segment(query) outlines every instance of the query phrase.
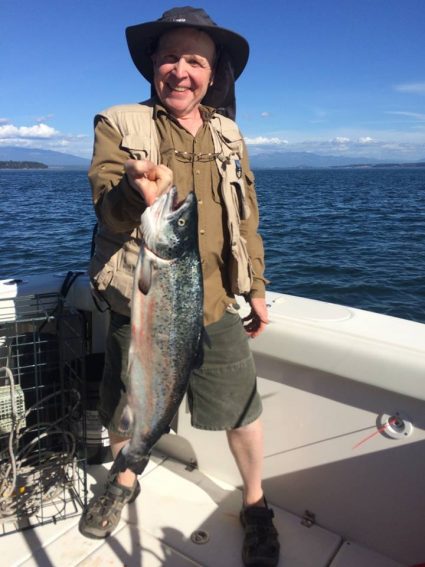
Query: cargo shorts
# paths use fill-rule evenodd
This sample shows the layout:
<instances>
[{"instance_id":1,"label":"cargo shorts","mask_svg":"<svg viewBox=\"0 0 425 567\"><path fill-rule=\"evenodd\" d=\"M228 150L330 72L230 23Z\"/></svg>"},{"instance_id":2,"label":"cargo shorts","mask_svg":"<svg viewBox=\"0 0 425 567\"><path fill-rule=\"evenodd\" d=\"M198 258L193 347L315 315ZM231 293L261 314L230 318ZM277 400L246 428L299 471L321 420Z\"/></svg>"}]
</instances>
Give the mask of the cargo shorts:
<instances>
[{"instance_id":1,"label":"cargo shorts","mask_svg":"<svg viewBox=\"0 0 425 567\"><path fill-rule=\"evenodd\" d=\"M201 366L192 372L189 381L187 397L191 414L191 423L195 428L209 430L228 430L244 426L256 420L262 412L262 404L257 389L256 369L246 333L238 313L226 312L220 320L207 326L203 338L203 357ZM129 378L127 371L128 353L131 335L130 319L122 315L112 312L105 353L105 363L98 407L101 422L109 431L128 438L128 431L124 434L120 429L119 425L122 412L127 402L126 392Z\"/></svg>"}]
</instances>

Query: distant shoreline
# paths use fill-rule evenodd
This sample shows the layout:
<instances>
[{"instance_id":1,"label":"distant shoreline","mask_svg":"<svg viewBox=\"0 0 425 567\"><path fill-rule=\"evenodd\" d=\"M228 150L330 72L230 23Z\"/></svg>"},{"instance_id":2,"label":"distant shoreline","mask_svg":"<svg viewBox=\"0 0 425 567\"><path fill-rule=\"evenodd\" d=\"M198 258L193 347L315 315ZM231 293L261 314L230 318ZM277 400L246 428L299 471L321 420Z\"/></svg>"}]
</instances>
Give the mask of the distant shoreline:
<instances>
[{"instance_id":1,"label":"distant shoreline","mask_svg":"<svg viewBox=\"0 0 425 567\"><path fill-rule=\"evenodd\" d=\"M363 164L341 165L331 166L331 168L336 169L344 169L348 168L361 169L397 169L420 168L425 168L425 162L417 162L415 163L392 163L370 164Z\"/></svg>"},{"instance_id":2,"label":"distant shoreline","mask_svg":"<svg viewBox=\"0 0 425 567\"><path fill-rule=\"evenodd\" d=\"M48 169L48 165L40 162L26 161L15 161L10 160L6 161L0 161L0 169L14 170L29 169Z\"/></svg>"},{"instance_id":3,"label":"distant shoreline","mask_svg":"<svg viewBox=\"0 0 425 567\"><path fill-rule=\"evenodd\" d=\"M252 170L336 170L344 170L353 169L357 170L376 169L390 169L394 170L403 169L425 169L425 162L420 162L416 163L391 163L369 164L364 164L332 165L292 165L294 166L286 165L267 166L265 165L252 165Z\"/></svg>"},{"instance_id":4,"label":"distant shoreline","mask_svg":"<svg viewBox=\"0 0 425 567\"><path fill-rule=\"evenodd\" d=\"M425 169L425 161L406 163L401 162L397 163L364 163L340 165L309 165L305 164L295 165L256 165L253 159L254 163L251 166L253 170L359 170L382 169L390 169L394 170L403 169ZM4 160L0 162L0 170L40 170L59 171L63 170L72 171L87 171L90 165L48 165L41 162L25 160L20 161L10 160Z\"/></svg>"}]
</instances>

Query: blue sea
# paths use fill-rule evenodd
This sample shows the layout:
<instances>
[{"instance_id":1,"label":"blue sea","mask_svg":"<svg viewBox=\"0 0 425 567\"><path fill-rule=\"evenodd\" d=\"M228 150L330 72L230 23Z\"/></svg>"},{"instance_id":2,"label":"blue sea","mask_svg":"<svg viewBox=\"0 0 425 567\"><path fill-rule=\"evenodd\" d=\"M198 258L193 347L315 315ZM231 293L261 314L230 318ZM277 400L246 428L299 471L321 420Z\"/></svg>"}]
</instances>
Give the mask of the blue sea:
<instances>
[{"instance_id":1,"label":"blue sea","mask_svg":"<svg viewBox=\"0 0 425 567\"><path fill-rule=\"evenodd\" d=\"M260 231L264 239L266 254L266 276L270 281L269 290L356 307L425 323L425 169L333 169L311 170L256 170L256 184L261 213ZM65 274L69 270L84 270L89 260L92 232L95 221L86 171L72 170L1 170L0 175L0 208L1 228L0 251L0 279L52 272Z\"/></svg>"}]
</instances>

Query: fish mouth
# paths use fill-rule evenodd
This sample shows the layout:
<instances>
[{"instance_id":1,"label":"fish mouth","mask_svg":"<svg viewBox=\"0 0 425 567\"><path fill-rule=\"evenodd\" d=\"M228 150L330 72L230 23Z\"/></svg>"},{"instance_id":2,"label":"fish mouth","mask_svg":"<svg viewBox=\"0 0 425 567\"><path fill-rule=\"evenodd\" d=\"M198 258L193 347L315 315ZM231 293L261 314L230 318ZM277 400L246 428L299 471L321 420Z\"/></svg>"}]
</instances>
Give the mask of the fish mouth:
<instances>
[{"instance_id":1,"label":"fish mouth","mask_svg":"<svg viewBox=\"0 0 425 567\"><path fill-rule=\"evenodd\" d=\"M177 225L186 231L186 219L190 214L190 207L193 207L195 197L193 193L189 193L185 199L179 200L176 187L172 186L169 190L158 197L142 214L141 225L144 247L145 250L153 254L158 261L164 261L168 262L172 260L170 255L180 241L184 236L180 228L176 231Z\"/></svg>"},{"instance_id":2,"label":"fish mouth","mask_svg":"<svg viewBox=\"0 0 425 567\"><path fill-rule=\"evenodd\" d=\"M193 193L189 193L185 199L179 200L177 190L174 185L165 195L165 200L163 208L162 213L167 220L172 220L175 216L179 215L183 212L188 208L189 208L194 197Z\"/></svg>"},{"instance_id":3,"label":"fish mouth","mask_svg":"<svg viewBox=\"0 0 425 567\"><path fill-rule=\"evenodd\" d=\"M151 206L146 209L142 216L142 229L144 236L145 247L152 249L153 243L161 241L164 225L178 222L179 218L192 206L195 198L194 193L189 193L185 199L179 201L176 187L174 186L169 190L158 197Z\"/></svg>"}]
</instances>

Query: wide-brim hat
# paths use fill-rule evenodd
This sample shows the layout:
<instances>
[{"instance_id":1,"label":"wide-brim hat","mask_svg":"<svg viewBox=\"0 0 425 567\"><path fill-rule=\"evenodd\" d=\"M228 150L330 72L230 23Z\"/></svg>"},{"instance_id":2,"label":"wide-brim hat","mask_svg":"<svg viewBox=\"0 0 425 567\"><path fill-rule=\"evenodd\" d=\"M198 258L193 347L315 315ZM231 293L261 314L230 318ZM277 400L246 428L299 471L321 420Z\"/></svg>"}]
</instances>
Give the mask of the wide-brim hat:
<instances>
[{"instance_id":1,"label":"wide-brim hat","mask_svg":"<svg viewBox=\"0 0 425 567\"><path fill-rule=\"evenodd\" d=\"M151 57L160 36L171 29L189 27L198 29L208 34L215 43L218 50L226 52L232 66L235 80L240 76L246 65L249 55L249 45L246 39L234 32L218 26L203 9L187 7L168 9L159 20L126 27L126 37L130 53L134 63L139 71L149 82L153 82L153 66Z\"/></svg>"}]
</instances>

